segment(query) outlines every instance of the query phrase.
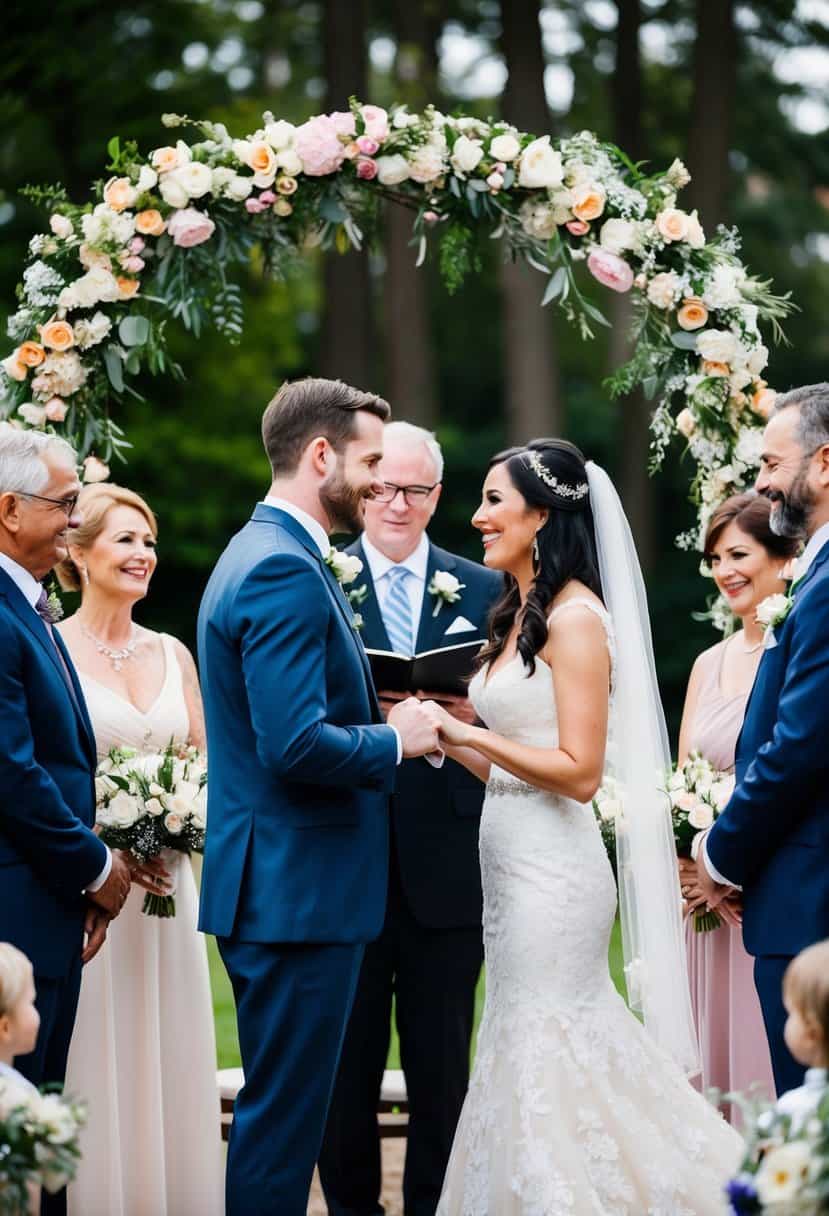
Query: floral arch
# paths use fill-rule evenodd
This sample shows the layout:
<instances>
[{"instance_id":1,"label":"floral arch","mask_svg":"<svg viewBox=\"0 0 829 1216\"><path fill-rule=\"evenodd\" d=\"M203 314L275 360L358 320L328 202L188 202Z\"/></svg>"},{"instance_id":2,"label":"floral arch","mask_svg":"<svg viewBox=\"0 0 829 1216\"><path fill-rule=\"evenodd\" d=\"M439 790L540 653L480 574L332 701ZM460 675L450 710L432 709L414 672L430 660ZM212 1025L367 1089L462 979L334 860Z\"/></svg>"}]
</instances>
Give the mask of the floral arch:
<instances>
[{"instance_id":1,"label":"floral arch","mask_svg":"<svg viewBox=\"0 0 829 1216\"><path fill-rule=\"evenodd\" d=\"M476 264L475 245L481 234L502 239L507 256L522 258L548 278L540 303L556 302L587 339L605 318L579 287L578 262L606 289L631 294L635 327L632 358L607 381L610 393L621 396L639 383L654 402L651 463L657 468L674 433L686 439L696 470L692 485L699 521L679 542L693 548L714 505L750 481L758 461L760 428L774 396L762 376L768 357L759 326L766 322L779 337L779 322L793 307L741 264L738 233L721 229L708 240L697 215L677 207L677 194L690 178L679 160L664 172L646 175L621 150L586 131L555 143L501 123L443 115L431 106L421 114L352 102L349 111L316 116L297 127L266 112L261 129L239 141L223 125L164 115L166 128L197 128L198 142L179 139L142 157L134 143L109 142L110 176L92 204L74 205L59 188L29 192L49 210L49 232L33 236L8 333L15 347L2 362L5 385L0 411L14 424L61 432L79 449L87 482L106 478L109 462L129 445L117 421L118 406L141 368L164 374L173 370L165 345L165 327L172 316L196 335L209 323L236 343L244 332L241 293L231 274L258 246L271 273L282 273L310 244L358 250L372 233L380 198L387 197L411 207L418 266L436 246L444 284L453 292Z\"/></svg>"}]
</instances>

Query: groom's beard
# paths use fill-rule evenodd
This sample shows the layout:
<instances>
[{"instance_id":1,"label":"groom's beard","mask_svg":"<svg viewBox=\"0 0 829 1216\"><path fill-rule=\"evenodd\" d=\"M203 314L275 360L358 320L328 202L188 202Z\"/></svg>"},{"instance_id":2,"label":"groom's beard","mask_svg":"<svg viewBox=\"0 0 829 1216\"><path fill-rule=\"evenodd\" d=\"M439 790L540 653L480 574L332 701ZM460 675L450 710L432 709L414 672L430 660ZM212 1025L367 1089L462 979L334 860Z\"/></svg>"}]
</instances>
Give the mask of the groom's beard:
<instances>
[{"instance_id":1,"label":"groom's beard","mask_svg":"<svg viewBox=\"0 0 829 1216\"><path fill-rule=\"evenodd\" d=\"M332 531L354 534L361 532L364 526L364 502L367 495L365 489L356 489L336 470L330 479L321 486L319 492L320 501L331 523Z\"/></svg>"},{"instance_id":2,"label":"groom's beard","mask_svg":"<svg viewBox=\"0 0 829 1216\"><path fill-rule=\"evenodd\" d=\"M801 468L786 495L776 491L768 495L772 502L769 524L774 534L782 537L800 539L808 534L809 521L815 504L814 496L806 483L807 469Z\"/></svg>"}]
</instances>

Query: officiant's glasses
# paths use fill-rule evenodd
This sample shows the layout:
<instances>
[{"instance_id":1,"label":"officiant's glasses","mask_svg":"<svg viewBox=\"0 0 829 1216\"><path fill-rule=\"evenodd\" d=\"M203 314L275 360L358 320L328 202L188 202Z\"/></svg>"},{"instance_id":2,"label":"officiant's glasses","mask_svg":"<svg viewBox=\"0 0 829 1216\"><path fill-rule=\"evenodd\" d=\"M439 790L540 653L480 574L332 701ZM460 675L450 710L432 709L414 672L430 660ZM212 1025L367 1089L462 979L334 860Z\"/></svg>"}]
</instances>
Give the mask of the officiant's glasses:
<instances>
[{"instance_id":1,"label":"officiant's glasses","mask_svg":"<svg viewBox=\"0 0 829 1216\"><path fill-rule=\"evenodd\" d=\"M375 496L375 501L388 505L394 501L398 493L401 493L407 506L412 507L422 505L428 496L441 482L437 482L430 486L416 485L400 486L393 483L385 482L382 492Z\"/></svg>"},{"instance_id":2,"label":"officiant's glasses","mask_svg":"<svg viewBox=\"0 0 829 1216\"><path fill-rule=\"evenodd\" d=\"M79 498L77 494L70 497L59 499L51 498L27 492L20 492L21 497L47 502L63 509L69 519L74 514Z\"/></svg>"}]
</instances>

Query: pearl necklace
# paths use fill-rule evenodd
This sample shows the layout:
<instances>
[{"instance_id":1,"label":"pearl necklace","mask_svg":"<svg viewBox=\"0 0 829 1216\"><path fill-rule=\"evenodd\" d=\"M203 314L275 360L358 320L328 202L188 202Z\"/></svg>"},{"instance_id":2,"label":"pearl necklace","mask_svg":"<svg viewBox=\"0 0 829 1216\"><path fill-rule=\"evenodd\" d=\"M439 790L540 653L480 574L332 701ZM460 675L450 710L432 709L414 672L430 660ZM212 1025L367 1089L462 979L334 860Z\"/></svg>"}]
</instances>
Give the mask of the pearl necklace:
<instances>
[{"instance_id":1,"label":"pearl necklace","mask_svg":"<svg viewBox=\"0 0 829 1216\"><path fill-rule=\"evenodd\" d=\"M98 652L107 658L112 664L115 671L120 671L124 662L133 658L139 641L139 637L135 624L131 628L130 639L126 646L120 649L110 648L92 633L83 623L79 621L81 631L95 646Z\"/></svg>"}]
</instances>

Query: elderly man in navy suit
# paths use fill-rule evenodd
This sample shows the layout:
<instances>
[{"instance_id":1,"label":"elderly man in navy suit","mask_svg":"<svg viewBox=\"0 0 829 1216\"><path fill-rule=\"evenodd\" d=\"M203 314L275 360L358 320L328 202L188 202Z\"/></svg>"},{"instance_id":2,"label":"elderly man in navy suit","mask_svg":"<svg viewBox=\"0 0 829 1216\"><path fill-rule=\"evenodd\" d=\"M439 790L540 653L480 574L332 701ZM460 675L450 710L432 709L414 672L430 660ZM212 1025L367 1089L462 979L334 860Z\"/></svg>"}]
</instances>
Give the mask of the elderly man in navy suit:
<instances>
[{"instance_id":1,"label":"elderly man in navy suit","mask_svg":"<svg viewBox=\"0 0 829 1216\"><path fill-rule=\"evenodd\" d=\"M15 1061L17 1068L35 1084L63 1081L79 993L82 964L92 958L104 941L108 920L120 911L130 887L129 869L94 835L96 750L83 695L69 655L53 625L42 578L66 555L66 529L81 522L74 513L80 487L72 448L59 438L2 424L0 428L0 937L26 952L33 964L41 1027L35 1051ZM65 1212L65 1191L43 1198L44 1212Z\"/></svg>"},{"instance_id":2,"label":"elderly man in navy suit","mask_svg":"<svg viewBox=\"0 0 829 1216\"><path fill-rule=\"evenodd\" d=\"M746 711L736 755L737 787L727 807L705 837L697 863L703 890L713 907L736 885L743 888L743 934L746 948L755 958L755 980L764 1017L778 1094L802 1084L804 1069L790 1054L782 1035L786 1018L781 989L783 975L794 954L829 935L829 592L829 383L798 388L779 398L766 430L757 489L772 499L771 528L780 535L803 536L808 543L797 565L789 599L784 598L766 635L766 647Z\"/></svg>"},{"instance_id":3,"label":"elderly man in navy suit","mask_svg":"<svg viewBox=\"0 0 829 1216\"><path fill-rule=\"evenodd\" d=\"M366 949L320 1160L320 1173L331 1216L364 1216L380 1212L381 1171L376 1112L388 1047L393 996L410 1109L404 1188L406 1216L431 1216L435 1211L456 1125L466 1090L476 987L482 960L482 903L477 841L484 787L460 766L448 761L440 771L414 759L403 764L392 803L388 902L382 936ZM500 574L434 546L425 532L439 501L444 464L440 448L432 433L401 421L387 425L382 466L383 492L367 505L364 536L349 550L363 560L364 572L353 588L367 590L360 604L363 640L370 648L416 653L486 637L488 611L504 586ZM463 586L456 602L445 602L430 589L437 573L449 573ZM468 722L475 719L467 697L434 696ZM378 695L387 711L400 697L381 689Z\"/></svg>"}]
</instances>

